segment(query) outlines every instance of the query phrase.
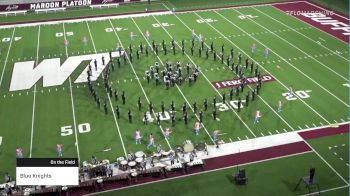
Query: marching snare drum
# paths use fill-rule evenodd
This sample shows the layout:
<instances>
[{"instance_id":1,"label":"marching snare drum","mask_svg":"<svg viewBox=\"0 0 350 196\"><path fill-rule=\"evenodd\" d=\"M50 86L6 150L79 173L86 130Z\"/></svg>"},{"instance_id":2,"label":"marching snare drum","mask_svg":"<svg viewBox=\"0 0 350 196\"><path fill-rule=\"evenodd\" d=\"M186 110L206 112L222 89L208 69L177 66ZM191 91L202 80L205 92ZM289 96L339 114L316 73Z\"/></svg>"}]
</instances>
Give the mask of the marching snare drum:
<instances>
[{"instance_id":1,"label":"marching snare drum","mask_svg":"<svg viewBox=\"0 0 350 196\"><path fill-rule=\"evenodd\" d=\"M138 158L140 158L144 156L145 155L144 152L140 151L139 151L135 153L135 156Z\"/></svg>"}]
</instances>

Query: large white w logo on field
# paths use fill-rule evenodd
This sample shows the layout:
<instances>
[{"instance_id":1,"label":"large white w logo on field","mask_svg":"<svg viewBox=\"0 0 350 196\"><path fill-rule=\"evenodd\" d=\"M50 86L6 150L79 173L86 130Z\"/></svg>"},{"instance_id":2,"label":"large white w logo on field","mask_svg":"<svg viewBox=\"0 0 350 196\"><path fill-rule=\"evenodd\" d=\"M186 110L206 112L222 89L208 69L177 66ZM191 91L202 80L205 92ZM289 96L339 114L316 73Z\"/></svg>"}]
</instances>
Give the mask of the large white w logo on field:
<instances>
[{"instance_id":1,"label":"large white w logo on field","mask_svg":"<svg viewBox=\"0 0 350 196\"><path fill-rule=\"evenodd\" d=\"M65 62L61 66L60 62L60 58L46 59L44 60L35 67L35 61L18 62L14 64L13 72L9 90L11 91L24 90L29 89L42 78L43 80L43 87L48 87L53 86L62 85L79 65L84 61L90 61L89 63L92 67L92 72L91 81L95 81L100 75L110 60L109 53L101 53L99 54L94 54L68 57ZM88 64L82 72L74 82L74 83L78 83L87 82L87 71L89 67ZM119 52L112 52L112 57L118 57L120 56ZM94 60L97 59L97 70L95 70ZM104 57L105 65L103 65L102 61L102 57Z\"/></svg>"}]
</instances>

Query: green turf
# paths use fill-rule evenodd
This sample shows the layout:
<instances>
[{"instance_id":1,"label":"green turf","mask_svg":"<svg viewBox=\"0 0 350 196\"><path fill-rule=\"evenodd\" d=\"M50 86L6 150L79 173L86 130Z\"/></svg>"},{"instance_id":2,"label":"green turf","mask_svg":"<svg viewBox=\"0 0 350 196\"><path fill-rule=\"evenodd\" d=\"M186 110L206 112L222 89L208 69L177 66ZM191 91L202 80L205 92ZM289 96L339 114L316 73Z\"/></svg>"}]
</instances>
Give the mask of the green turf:
<instances>
[{"instance_id":1,"label":"green turf","mask_svg":"<svg viewBox=\"0 0 350 196\"><path fill-rule=\"evenodd\" d=\"M108 159L112 161L128 152L144 151L149 154L153 152L155 148L146 149L149 133L154 133L156 142L166 150L181 145L188 139L195 143L214 144L211 139L214 130L218 129L225 133L219 139L226 143L247 139L348 121L348 87L342 85L347 82L348 68L348 45L269 6L244 8L237 10L224 10L145 17L45 25L12 29L0 29L0 40L13 37L22 38L16 41L1 42L0 69L2 73L0 87L0 120L0 136L4 137L0 147L1 173L10 172L14 177L15 149L19 146L24 149L25 157L56 157L55 145L61 142L64 146L64 157L80 157L81 161L89 160L92 155L96 155L99 159ZM43 88L41 80L29 90L9 92L14 63L19 61L42 60L50 58L60 58L62 63L70 56L107 52L115 49L117 42L127 49L131 43L133 50L133 60L131 64L122 60L121 67L111 72L112 89L126 92L127 100L125 106L120 101L108 96L103 87L103 81L101 77L94 83L99 97L108 107L108 115L104 114L102 107L98 109L86 85L73 83L89 62L83 62L63 85ZM243 52L243 63L246 55L259 64L262 74L272 74L277 81L264 84L260 95L239 112L226 104L217 105L219 120L213 120L211 114L213 110L212 100L215 95L219 104L223 101L220 96L225 93L228 102L229 89L216 90L210 83L214 81L227 80L238 77L225 64L221 64L220 59L214 61L211 53L209 59L205 59L205 51L199 58L198 49L199 43L196 39L193 57L189 49L192 28L197 35L202 34L205 38L206 48L212 41L219 55L223 43L225 59L229 55L229 51L233 46L235 54L235 63L239 51ZM146 70L156 62L163 63L168 60L174 62L179 61L183 64L189 63L199 65L202 72L197 81L191 88L186 81L181 85L166 90L163 83L156 88L154 80L149 83L144 79ZM152 122L144 126L142 121L143 115L148 109L148 101L152 101L156 112L160 112L160 105L163 100L168 111L172 100L176 103L177 126L172 127L169 120L161 121L161 127ZM199 136L195 136L193 128L197 118L193 111L189 109L189 123L185 126L182 116L182 105L197 103L199 111L203 110L203 100L208 98L209 108L204 114L203 128ZM145 45L151 44L141 35L147 31L151 32L151 39L159 44L164 40L168 46L168 54L164 55L162 49L157 57L151 50L148 58L143 53L138 61L135 54L140 41ZM304 99L289 101L281 94L287 92L291 85L296 93L311 90ZM186 54L182 56L179 45L174 56L169 43L173 38L181 46L181 40L185 40ZM135 129L141 129L143 136L142 145L136 145L134 139ZM79 125L87 123L91 126L91 132L79 133ZM262 111L263 116L259 124L254 124L254 116L257 109ZM165 140L162 131L169 126L173 132L169 141ZM73 134L61 137L61 128L67 126L73 130ZM242 14L252 14L258 16L254 21L238 18ZM111 111L118 105L121 109L121 118L117 120ZM245 88L238 96L243 99L255 86ZM348 169L345 165L336 168L346 179ZM276 112L278 99L283 101L283 109L281 113ZM127 110L133 110L133 123L128 123ZM313 42L320 37L325 40L323 44L328 50ZM253 43L257 44L258 52L252 56L250 47ZM143 101L142 111L138 113L137 104L138 96ZM268 59L264 58L263 51L266 46L271 49ZM331 165L338 165L334 157L326 155ZM320 152L327 151L327 146L320 142ZM136 34L134 41L130 40L130 31ZM83 36L88 38L87 46L83 45ZM203 19L213 19L211 23L202 23ZM69 42L68 48L63 45L65 37ZM305 37L293 31L289 27L294 28ZM158 23L163 23L166 27L159 27ZM248 69L244 74L252 76ZM107 152L100 152L107 148L112 148ZM56 36L59 32L67 36ZM115 32L108 29L117 28ZM287 189L281 186L282 191ZM272 20L270 16L279 21Z\"/></svg>"}]
</instances>

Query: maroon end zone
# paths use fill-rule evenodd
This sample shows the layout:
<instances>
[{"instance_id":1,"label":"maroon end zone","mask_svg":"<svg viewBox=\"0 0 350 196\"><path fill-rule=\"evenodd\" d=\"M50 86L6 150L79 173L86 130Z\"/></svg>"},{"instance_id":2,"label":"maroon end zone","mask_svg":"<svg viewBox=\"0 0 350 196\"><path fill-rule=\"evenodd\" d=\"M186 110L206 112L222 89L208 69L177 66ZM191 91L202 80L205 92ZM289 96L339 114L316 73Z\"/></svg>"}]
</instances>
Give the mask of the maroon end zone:
<instances>
[{"instance_id":1,"label":"maroon end zone","mask_svg":"<svg viewBox=\"0 0 350 196\"><path fill-rule=\"evenodd\" d=\"M289 15L293 16L315 27L324 31L345 42L349 43L350 28L349 23L349 19L334 12L323 8L308 2L296 2L294 3L278 4L274 4L273 6L285 12Z\"/></svg>"},{"instance_id":2,"label":"maroon end zone","mask_svg":"<svg viewBox=\"0 0 350 196\"><path fill-rule=\"evenodd\" d=\"M240 85L241 84L241 80L237 78L237 79L221 81L216 81L212 82L216 89L229 88L236 87ZM275 81L275 78L270 75L262 75L261 78L263 83L268 82ZM255 84L258 82L258 78L256 77L248 77L250 78L246 78L246 80L245 84L248 85Z\"/></svg>"}]
</instances>

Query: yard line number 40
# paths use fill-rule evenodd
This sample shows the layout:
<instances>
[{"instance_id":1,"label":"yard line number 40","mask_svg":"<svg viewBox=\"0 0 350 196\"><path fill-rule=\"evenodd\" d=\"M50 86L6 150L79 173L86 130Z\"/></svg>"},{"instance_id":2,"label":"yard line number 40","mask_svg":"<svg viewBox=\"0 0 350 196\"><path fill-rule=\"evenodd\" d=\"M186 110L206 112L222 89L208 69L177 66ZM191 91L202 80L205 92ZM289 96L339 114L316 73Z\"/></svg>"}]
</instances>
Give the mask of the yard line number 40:
<instances>
[{"instance_id":1,"label":"yard line number 40","mask_svg":"<svg viewBox=\"0 0 350 196\"><path fill-rule=\"evenodd\" d=\"M73 134L73 126L71 125L67 125L69 126L65 126L61 127L61 136L68 136ZM89 123L83 123L78 125L78 132L84 134L82 133L87 133L91 131L91 127Z\"/></svg>"}]
</instances>

